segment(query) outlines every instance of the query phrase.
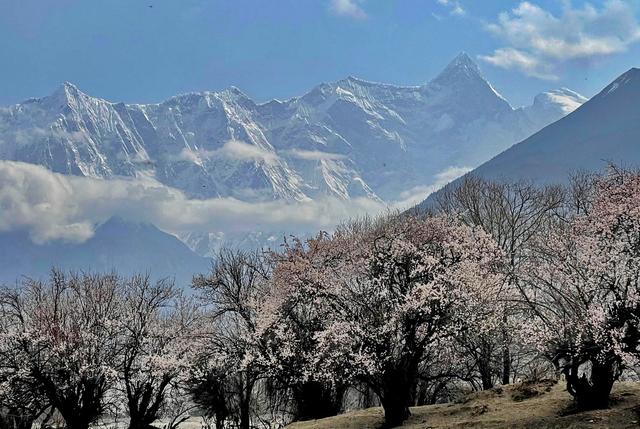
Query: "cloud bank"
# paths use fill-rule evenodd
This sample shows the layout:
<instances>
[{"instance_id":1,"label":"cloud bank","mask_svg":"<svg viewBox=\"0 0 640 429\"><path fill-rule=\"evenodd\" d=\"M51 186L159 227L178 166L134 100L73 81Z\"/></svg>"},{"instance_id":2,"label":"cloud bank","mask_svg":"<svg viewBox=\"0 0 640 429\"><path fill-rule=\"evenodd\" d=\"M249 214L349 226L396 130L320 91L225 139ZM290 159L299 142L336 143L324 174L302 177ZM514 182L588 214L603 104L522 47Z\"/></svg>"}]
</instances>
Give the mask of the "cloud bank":
<instances>
[{"instance_id":1,"label":"cloud bank","mask_svg":"<svg viewBox=\"0 0 640 429\"><path fill-rule=\"evenodd\" d=\"M37 243L58 239L74 242L83 242L93 235L95 225L103 222L113 216L118 216L131 221L151 223L166 231L177 233L196 230L207 231L250 232L260 230L306 230L331 229L342 220L367 213L379 213L387 208L384 204L370 199L362 198L347 201L332 197L320 198L312 201L296 202L275 201L259 202L246 202L231 198L218 198L205 200L189 199L181 191L165 186L150 178L102 180L54 173L40 166L18 162L0 161L0 231L28 230L32 240Z\"/></svg>"},{"instance_id":2,"label":"cloud bank","mask_svg":"<svg viewBox=\"0 0 640 429\"><path fill-rule=\"evenodd\" d=\"M431 185L413 189L401 194L398 201L387 204L368 198L359 198L348 200L328 196L307 201L290 201L276 200L261 202L247 202L232 198L190 199L180 191L162 184L151 178L119 179L105 180L54 173L39 165L0 160L0 232L27 231L34 242L42 243L54 240L82 242L92 237L96 226L115 216L134 222L152 223L164 231L178 234L193 231L253 232L258 231L303 231L332 230L337 224L352 217L378 214L391 209L407 209L420 202L430 193L469 170L457 167L448 168L434 177L435 182Z\"/></svg>"},{"instance_id":3,"label":"cloud bank","mask_svg":"<svg viewBox=\"0 0 640 429\"><path fill-rule=\"evenodd\" d=\"M393 208L400 210L405 210L415 206L423 201L432 193L438 190L454 180L472 170L470 167L462 167L452 166L434 175L434 183L429 185L419 186L403 192L399 195L400 199L399 201L393 203Z\"/></svg>"},{"instance_id":4,"label":"cloud bank","mask_svg":"<svg viewBox=\"0 0 640 429\"><path fill-rule=\"evenodd\" d=\"M329 160L338 160L345 159L347 156L340 154L327 152L315 150L310 150L292 149L286 152L291 157L304 160L316 161Z\"/></svg>"},{"instance_id":5,"label":"cloud bank","mask_svg":"<svg viewBox=\"0 0 640 429\"><path fill-rule=\"evenodd\" d=\"M629 3L619 0L608 0L599 9L588 3L575 9L570 2L565 1L560 15L555 15L539 6L526 1L509 11L502 12L495 22L486 25L487 30L501 40L508 45L497 49L492 54L478 56L481 60L498 67L517 70L529 76L549 80L559 79L560 69L565 63L578 60L589 61L624 52L633 44L640 41L640 26Z\"/></svg>"}]
</instances>

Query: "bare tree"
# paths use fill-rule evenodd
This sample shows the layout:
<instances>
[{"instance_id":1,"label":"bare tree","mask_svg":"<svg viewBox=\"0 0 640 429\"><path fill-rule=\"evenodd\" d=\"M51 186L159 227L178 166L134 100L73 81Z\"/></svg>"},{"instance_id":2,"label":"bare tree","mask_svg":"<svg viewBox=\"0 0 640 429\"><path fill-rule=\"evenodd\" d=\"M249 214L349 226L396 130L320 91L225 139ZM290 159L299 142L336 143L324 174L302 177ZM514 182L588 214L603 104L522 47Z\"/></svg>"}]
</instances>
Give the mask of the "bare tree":
<instances>
[{"instance_id":1,"label":"bare tree","mask_svg":"<svg viewBox=\"0 0 640 429\"><path fill-rule=\"evenodd\" d=\"M123 287L123 316L121 320L119 352L117 369L125 396L130 429L148 429L160 416L168 391L174 387L186 373L189 363L188 359L191 348L190 334L197 316L194 306L180 297L171 282L163 280L153 284L147 276L137 275L125 281Z\"/></svg>"},{"instance_id":2,"label":"bare tree","mask_svg":"<svg viewBox=\"0 0 640 429\"><path fill-rule=\"evenodd\" d=\"M237 405L237 415L240 429L249 429L251 425L252 402L255 385L264 375L260 367L252 356L255 346L253 341L256 330L256 308L260 303L264 289L264 284L269 275L269 267L260 253L226 249L222 249L214 259L211 272L206 276L201 275L194 278L193 286L200 294L209 311L210 322L209 342L204 344L206 357L216 366L221 365L233 375L225 374L225 379L218 381L231 390L233 400ZM221 408L216 398L216 409Z\"/></svg>"},{"instance_id":3,"label":"bare tree","mask_svg":"<svg viewBox=\"0 0 640 429\"><path fill-rule=\"evenodd\" d=\"M490 234L506 254L507 293L516 293L520 285L518 279L519 267L527 257L529 244L536 235L550 224L555 214L565 206L565 192L560 186L547 186L539 187L527 182L507 183L487 180L473 176L466 176L458 187L452 188L440 194L437 200L438 209L442 212L458 218L467 225L480 227ZM512 305L506 305L503 317L503 323L499 334L480 337L469 337L463 338L469 351L474 350L483 387L488 388L493 387L494 361L494 351L501 351L501 384L509 384L512 378L511 335L511 318L521 312ZM580 186L581 181L575 180L576 187Z\"/></svg>"}]
</instances>

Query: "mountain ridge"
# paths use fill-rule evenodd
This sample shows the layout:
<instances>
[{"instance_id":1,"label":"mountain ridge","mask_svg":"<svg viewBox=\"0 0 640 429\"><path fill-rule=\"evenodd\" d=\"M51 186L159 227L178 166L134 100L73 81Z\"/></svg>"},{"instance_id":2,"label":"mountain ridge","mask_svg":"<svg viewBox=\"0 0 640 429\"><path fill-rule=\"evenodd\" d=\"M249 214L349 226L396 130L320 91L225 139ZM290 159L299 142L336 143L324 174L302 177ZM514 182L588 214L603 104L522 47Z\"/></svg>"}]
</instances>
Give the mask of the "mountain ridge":
<instances>
[{"instance_id":1,"label":"mountain ridge","mask_svg":"<svg viewBox=\"0 0 640 429\"><path fill-rule=\"evenodd\" d=\"M335 82L321 83L300 96L257 103L238 88L180 94L153 104L115 103L86 94L73 84L66 81L49 96L31 99L0 111L0 159L38 164L58 173L104 179L123 177L150 177L195 199L231 198L246 202L257 202L273 200L308 201L328 196L343 200L362 198L397 206L408 195L422 192L439 182L443 172L462 171L475 166L561 117L585 100L578 93L557 91L558 96L542 96L530 106L514 108L484 77L476 63L463 52L455 58L431 81L419 86L406 86L374 82L350 76ZM285 235L286 231L255 231L253 237L236 237L221 231L182 231L179 237L193 249L210 256L223 242L252 243Z\"/></svg>"}]
</instances>

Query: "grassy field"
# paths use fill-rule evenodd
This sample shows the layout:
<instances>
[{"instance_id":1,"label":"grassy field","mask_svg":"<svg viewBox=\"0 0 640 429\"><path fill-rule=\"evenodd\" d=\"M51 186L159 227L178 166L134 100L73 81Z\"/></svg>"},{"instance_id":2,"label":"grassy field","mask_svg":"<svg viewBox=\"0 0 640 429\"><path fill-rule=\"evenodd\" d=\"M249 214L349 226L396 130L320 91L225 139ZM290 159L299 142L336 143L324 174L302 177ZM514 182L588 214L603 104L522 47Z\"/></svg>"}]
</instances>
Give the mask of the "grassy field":
<instances>
[{"instance_id":1,"label":"grassy field","mask_svg":"<svg viewBox=\"0 0 640 429\"><path fill-rule=\"evenodd\" d=\"M547 429L608 428L638 428L640 416L640 383L616 383L612 395L612 401L610 409L576 413L573 409L573 402L562 384L543 383L534 385L524 385L510 386L472 394L460 402L411 408L412 416L402 427L403 429L452 428L502 429L513 428ZM381 427L383 420L383 412L379 407L346 413L339 416L318 420L291 424L287 429L375 429Z\"/></svg>"}]
</instances>

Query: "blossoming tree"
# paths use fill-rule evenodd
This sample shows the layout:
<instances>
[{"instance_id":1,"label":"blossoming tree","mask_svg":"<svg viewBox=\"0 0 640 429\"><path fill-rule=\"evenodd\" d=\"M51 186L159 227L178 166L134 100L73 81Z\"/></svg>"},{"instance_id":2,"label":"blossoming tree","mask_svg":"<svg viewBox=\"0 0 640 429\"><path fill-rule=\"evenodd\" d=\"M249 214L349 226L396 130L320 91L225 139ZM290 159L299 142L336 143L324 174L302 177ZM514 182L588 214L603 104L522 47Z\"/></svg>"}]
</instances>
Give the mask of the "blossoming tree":
<instances>
[{"instance_id":1,"label":"blossoming tree","mask_svg":"<svg viewBox=\"0 0 640 429\"><path fill-rule=\"evenodd\" d=\"M540 238L535 258L527 266L529 292L524 295L536 320L524 327L524 337L529 339L556 364L566 377L567 389L575 398L579 407L586 409L607 406L612 385L619 378L625 365L636 361L639 353L640 334L639 329L640 315L640 175L618 171L596 180L593 201L583 206L579 214L571 217L566 225L562 223Z\"/></svg>"},{"instance_id":2,"label":"blossoming tree","mask_svg":"<svg viewBox=\"0 0 640 429\"><path fill-rule=\"evenodd\" d=\"M493 311L491 304L498 296L504 282L497 269L502 257L501 251L487 234L459 224L445 218L419 218L407 216L388 216L375 221L352 222L331 236L324 234L304 245L300 242L293 250L293 254L275 267L271 306L265 306L265 317L272 336L278 338L279 355L275 365L284 358L297 359L304 355L302 377L339 381L343 383L363 381L377 394L384 408L387 426L398 425L408 417L420 365L428 355L437 355L426 352L439 341L466 329L482 329L483 321L490 322ZM303 343L298 335L291 335L292 328L298 324L298 314L313 315L307 337Z\"/></svg>"},{"instance_id":3,"label":"blossoming tree","mask_svg":"<svg viewBox=\"0 0 640 429\"><path fill-rule=\"evenodd\" d=\"M3 317L9 317L14 328L3 339L3 347L14 351L18 366L14 381L34 389L26 393L44 396L46 403L57 410L65 420L67 429L86 429L100 417L106 406L106 394L117 378L114 367L118 334L115 321L121 316L118 299L119 283L116 275L65 275L58 271L53 271L50 280L46 283L29 280L6 301L3 306L11 305L12 311L3 311Z\"/></svg>"}]
</instances>

